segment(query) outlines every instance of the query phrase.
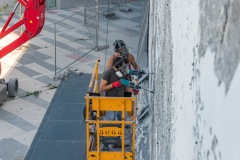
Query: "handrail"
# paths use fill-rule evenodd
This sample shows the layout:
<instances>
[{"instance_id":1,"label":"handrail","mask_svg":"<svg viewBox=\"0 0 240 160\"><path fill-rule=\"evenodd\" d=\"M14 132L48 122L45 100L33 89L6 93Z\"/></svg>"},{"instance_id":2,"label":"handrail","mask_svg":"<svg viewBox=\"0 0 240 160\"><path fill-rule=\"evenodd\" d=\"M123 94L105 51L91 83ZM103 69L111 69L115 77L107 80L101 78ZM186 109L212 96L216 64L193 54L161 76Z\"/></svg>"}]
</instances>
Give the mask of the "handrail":
<instances>
[{"instance_id":1,"label":"handrail","mask_svg":"<svg viewBox=\"0 0 240 160\"><path fill-rule=\"evenodd\" d=\"M90 48L90 50L83 55L76 59L74 61L58 70L57 69L57 34L58 36L57 31L57 25L59 25L59 23L64 22L64 21L69 19L77 15L78 17L79 13L80 13L84 11L84 9L82 9L80 10L75 12L69 16L66 17L61 19L61 20L54 22L53 21L54 31L54 46L55 62L55 76L64 70L68 67L77 62L81 59L86 56L94 50L96 49L96 46ZM91 5L86 8L90 8L94 6L95 6L95 3ZM81 18L80 21L81 23ZM77 52L78 54L78 51Z\"/></svg>"},{"instance_id":2,"label":"handrail","mask_svg":"<svg viewBox=\"0 0 240 160\"><path fill-rule=\"evenodd\" d=\"M98 93L98 63L101 61L99 59L97 60L96 61L93 73L92 74L91 78L87 92L88 95L91 91L93 84L94 81L94 85L93 93ZM95 79L95 83L94 80L94 78Z\"/></svg>"},{"instance_id":3,"label":"handrail","mask_svg":"<svg viewBox=\"0 0 240 160\"><path fill-rule=\"evenodd\" d=\"M54 23L55 24L57 24L61 22L74 16L75 15L77 15L81 12L85 10L83 9L82 9L78 11L69 16L62 19ZM96 3L93 4L90 6L87 7L90 8L94 6L95 4Z\"/></svg>"},{"instance_id":4,"label":"handrail","mask_svg":"<svg viewBox=\"0 0 240 160\"><path fill-rule=\"evenodd\" d=\"M103 160L107 159L122 160L135 160L135 142L136 120L136 109L137 101L136 97L108 97L88 96L85 97L86 101L86 110L88 111L92 109L96 114L96 118L92 119L90 112L86 112L86 134L87 142L86 146L87 150L87 160ZM101 137L121 137L121 151L103 151L100 149ZM125 151L125 126L128 125L132 128L131 135L131 151ZM121 119L117 120L103 120L104 113L101 111L107 111L105 112L114 111L121 111ZM126 120L127 115L131 117L131 120ZM108 124L108 126L103 127L102 124Z\"/></svg>"}]
</instances>

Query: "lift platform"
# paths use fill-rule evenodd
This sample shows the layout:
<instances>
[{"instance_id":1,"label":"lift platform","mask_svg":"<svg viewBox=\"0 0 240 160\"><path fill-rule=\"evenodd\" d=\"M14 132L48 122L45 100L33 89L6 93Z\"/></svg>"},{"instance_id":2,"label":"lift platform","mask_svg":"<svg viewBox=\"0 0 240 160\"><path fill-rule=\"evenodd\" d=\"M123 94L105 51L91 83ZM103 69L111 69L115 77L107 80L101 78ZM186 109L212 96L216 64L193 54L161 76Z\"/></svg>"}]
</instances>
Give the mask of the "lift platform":
<instances>
[{"instance_id":1,"label":"lift platform","mask_svg":"<svg viewBox=\"0 0 240 160\"><path fill-rule=\"evenodd\" d=\"M72 73L66 80L62 80L52 100L37 132L25 158L25 160L94 160L135 160L135 148L136 108L136 97L104 97L99 95L98 88L98 62L97 60L93 74L85 74L78 76ZM104 115L108 112L121 112L121 120L104 120ZM114 143L118 145L117 147L113 147ZM85 111L89 112L83 112L86 105Z\"/></svg>"},{"instance_id":2,"label":"lift platform","mask_svg":"<svg viewBox=\"0 0 240 160\"><path fill-rule=\"evenodd\" d=\"M87 112L86 117L86 130L87 146L86 144L87 150L87 160L104 160L108 159L117 160L134 160L135 154L135 136L136 122L135 124L136 116L136 97L104 97L86 96L86 110L91 110L91 112ZM112 121L110 120L104 120L104 116L108 111L113 112L121 112L121 120ZM131 127L131 144L125 144L125 130L126 126ZM120 142L120 151L112 149L108 146L104 145L113 145ZM96 117L94 118L88 115L92 112L96 113ZM128 121L125 121L125 116L129 116L132 118ZM129 151L126 151L126 145L129 149L130 147ZM127 115L124 114L127 113Z\"/></svg>"},{"instance_id":3,"label":"lift platform","mask_svg":"<svg viewBox=\"0 0 240 160\"><path fill-rule=\"evenodd\" d=\"M88 92L85 98L86 100L86 139L87 143L86 146L87 156L87 160L135 160L135 141L136 119L136 110L137 100L136 96L132 97L107 97L101 96L98 92L98 61L96 61L95 67L89 87L89 91L92 87L94 76L95 80L93 92ZM120 113L120 118L117 120L106 120L106 114L110 112L115 113ZM130 139L127 144L125 136L129 133L125 132L127 127L128 128L127 132L130 132L130 136L127 137ZM119 146L117 147L113 146Z\"/></svg>"}]
</instances>

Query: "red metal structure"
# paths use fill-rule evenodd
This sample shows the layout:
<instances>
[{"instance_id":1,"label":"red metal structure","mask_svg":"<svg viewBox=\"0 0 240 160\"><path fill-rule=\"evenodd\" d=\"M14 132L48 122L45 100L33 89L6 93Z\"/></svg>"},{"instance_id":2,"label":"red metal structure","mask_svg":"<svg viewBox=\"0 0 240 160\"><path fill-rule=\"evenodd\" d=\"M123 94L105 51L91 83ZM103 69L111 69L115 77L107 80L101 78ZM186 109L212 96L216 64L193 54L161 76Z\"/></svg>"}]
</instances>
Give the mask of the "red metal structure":
<instances>
[{"instance_id":1,"label":"red metal structure","mask_svg":"<svg viewBox=\"0 0 240 160\"><path fill-rule=\"evenodd\" d=\"M9 16L0 33L0 39L1 39L21 26L24 25L26 29L19 38L18 38L0 50L0 59L26 42L37 35L42 29L44 25L45 17L45 0L18 0L18 1L14 9ZM25 9L23 18L13 25L7 29L8 26L14 15L17 8L20 3Z\"/></svg>"},{"instance_id":2,"label":"red metal structure","mask_svg":"<svg viewBox=\"0 0 240 160\"><path fill-rule=\"evenodd\" d=\"M18 0L16 5L13 10L10 14L0 33L0 39L4 38L6 36L18 28L23 25L25 26L25 31L19 37L9 44L1 49L0 50L0 59L23 44L37 35L42 29L44 25L45 19L45 1L47 0ZM15 79L10 79L9 82L5 82L5 80L4 79L0 79L0 85L3 84L7 86L8 95L15 97L18 89L18 81L15 77ZM9 27L8 26L14 15L16 10L19 5L20 3L25 9L23 18L13 25ZM1 74L1 61L0 63L0 76ZM5 91L3 94L5 95ZM1 100L0 98L0 102L1 104ZM0 88L1 90L1 85Z\"/></svg>"}]
</instances>

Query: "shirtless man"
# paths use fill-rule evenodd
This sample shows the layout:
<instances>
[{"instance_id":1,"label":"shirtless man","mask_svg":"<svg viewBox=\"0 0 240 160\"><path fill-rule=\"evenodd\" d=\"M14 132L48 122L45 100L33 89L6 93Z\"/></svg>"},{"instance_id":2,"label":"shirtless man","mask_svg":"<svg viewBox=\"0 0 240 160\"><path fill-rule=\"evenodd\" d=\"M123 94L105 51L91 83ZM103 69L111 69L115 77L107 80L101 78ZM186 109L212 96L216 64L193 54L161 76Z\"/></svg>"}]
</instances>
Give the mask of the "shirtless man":
<instances>
[{"instance_id":1,"label":"shirtless man","mask_svg":"<svg viewBox=\"0 0 240 160\"><path fill-rule=\"evenodd\" d=\"M135 70L140 70L140 67L138 66L132 53L128 53L128 51L125 44L122 40L116 40L113 45L114 45L114 53L109 57L108 62L106 67L107 69L112 67L113 65L113 60L115 57L122 56L126 56L128 62L125 62L129 65L127 66L131 66L132 65Z\"/></svg>"},{"instance_id":2,"label":"shirtless man","mask_svg":"<svg viewBox=\"0 0 240 160\"><path fill-rule=\"evenodd\" d=\"M126 44L121 40L116 40L113 45L114 47L114 53L109 57L108 62L106 66L107 69L112 67L113 66L113 62L114 58L118 57L122 57L123 59L123 69L122 69L124 76L123 78L130 80L131 80L130 76L128 74L128 70L131 69L131 65L135 70L142 70L137 64L134 57L132 53L129 53L129 52L126 47ZM125 97L131 97L131 93L133 92L135 93L133 94L138 94L138 90L134 90L131 88L126 88L126 90L124 94Z\"/></svg>"}]
</instances>

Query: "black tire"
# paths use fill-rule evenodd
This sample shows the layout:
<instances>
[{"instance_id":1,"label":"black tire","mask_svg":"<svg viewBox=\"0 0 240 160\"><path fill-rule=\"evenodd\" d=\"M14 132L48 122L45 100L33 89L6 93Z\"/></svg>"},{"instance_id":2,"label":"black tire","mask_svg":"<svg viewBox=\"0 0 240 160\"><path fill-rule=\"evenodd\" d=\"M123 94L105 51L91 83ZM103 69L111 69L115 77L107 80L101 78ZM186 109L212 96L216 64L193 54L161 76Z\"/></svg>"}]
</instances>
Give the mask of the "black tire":
<instances>
[{"instance_id":1,"label":"black tire","mask_svg":"<svg viewBox=\"0 0 240 160\"><path fill-rule=\"evenodd\" d=\"M8 96L13 97L15 97L17 95L18 89L18 79L16 78L10 78L8 84L7 83Z\"/></svg>"},{"instance_id":2,"label":"black tire","mask_svg":"<svg viewBox=\"0 0 240 160\"><path fill-rule=\"evenodd\" d=\"M0 79L0 83L5 83L5 79Z\"/></svg>"}]
</instances>

